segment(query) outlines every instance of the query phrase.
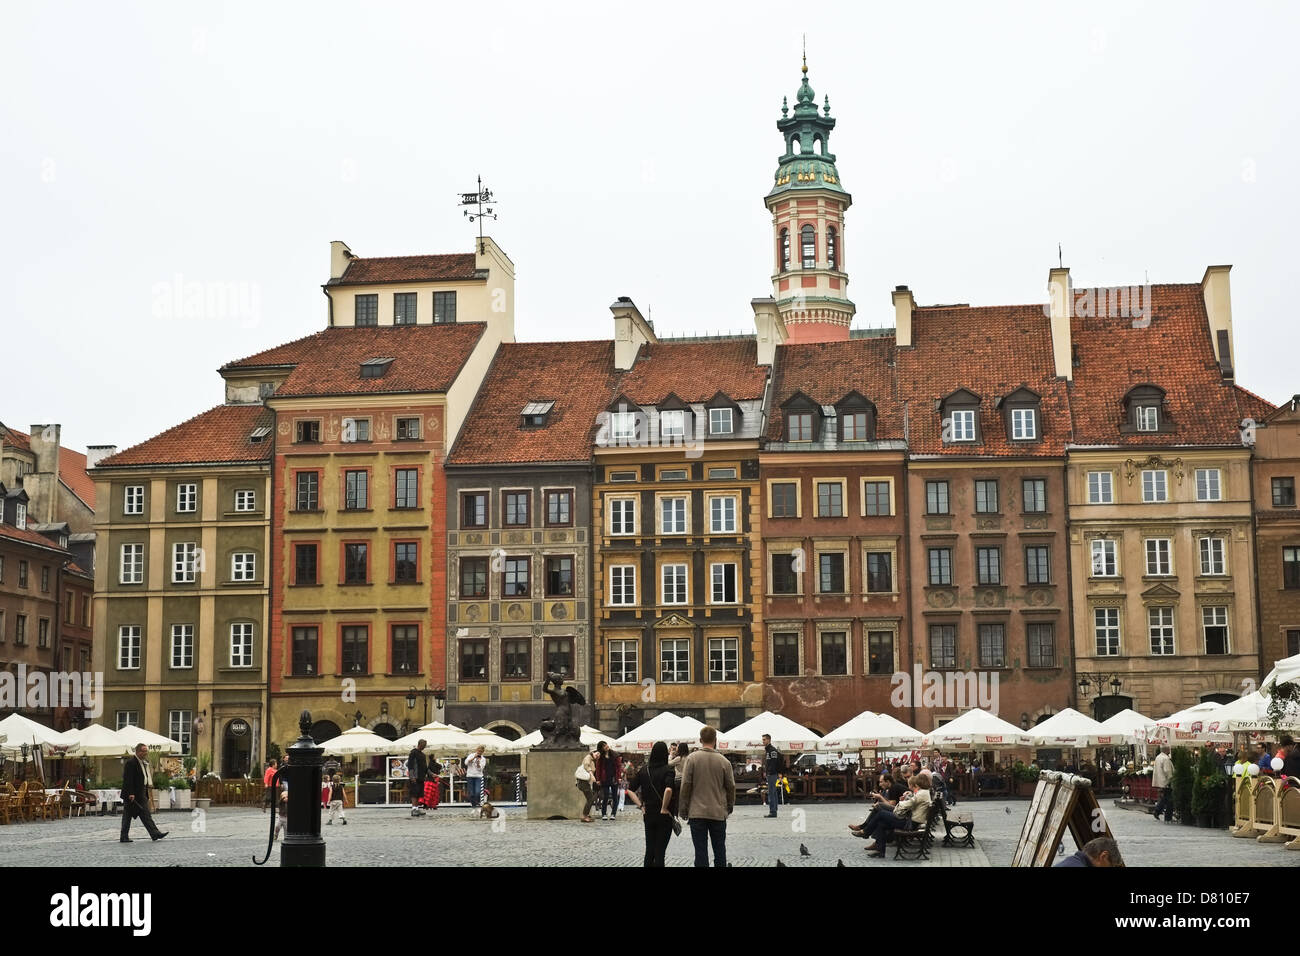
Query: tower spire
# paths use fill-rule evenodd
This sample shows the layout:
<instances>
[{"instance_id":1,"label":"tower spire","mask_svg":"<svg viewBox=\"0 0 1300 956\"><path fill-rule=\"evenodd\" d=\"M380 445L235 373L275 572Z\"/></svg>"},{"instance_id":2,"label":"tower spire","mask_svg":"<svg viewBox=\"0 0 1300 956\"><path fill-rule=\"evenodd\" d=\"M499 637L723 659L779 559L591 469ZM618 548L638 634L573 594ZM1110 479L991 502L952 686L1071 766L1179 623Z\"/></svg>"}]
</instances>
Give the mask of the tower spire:
<instances>
[{"instance_id":1,"label":"tower spire","mask_svg":"<svg viewBox=\"0 0 1300 956\"><path fill-rule=\"evenodd\" d=\"M806 76L808 71L806 57L806 34L803 34L803 45L802 68L802 73Z\"/></svg>"}]
</instances>

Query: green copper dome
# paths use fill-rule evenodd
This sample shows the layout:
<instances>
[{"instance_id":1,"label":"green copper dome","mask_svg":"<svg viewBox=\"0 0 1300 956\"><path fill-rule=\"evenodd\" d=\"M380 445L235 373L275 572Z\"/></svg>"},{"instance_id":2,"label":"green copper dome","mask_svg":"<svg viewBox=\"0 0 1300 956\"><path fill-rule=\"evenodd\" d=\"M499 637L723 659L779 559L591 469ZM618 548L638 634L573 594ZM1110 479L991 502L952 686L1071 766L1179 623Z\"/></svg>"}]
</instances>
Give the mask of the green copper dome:
<instances>
[{"instance_id":1,"label":"green copper dome","mask_svg":"<svg viewBox=\"0 0 1300 956\"><path fill-rule=\"evenodd\" d=\"M795 190L822 189L844 192L835 163L835 156L829 150L829 136L837 121L830 116L829 97L825 98L824 112L820 112L815 101L816 95L809 82L805 60L801 83L796 95L796 105L791 112L783 99L782 116L777 122L778 129L784 135L786 148L784 153L779 159L773 187L768 197Z\"/></svg>"}]
</instances>

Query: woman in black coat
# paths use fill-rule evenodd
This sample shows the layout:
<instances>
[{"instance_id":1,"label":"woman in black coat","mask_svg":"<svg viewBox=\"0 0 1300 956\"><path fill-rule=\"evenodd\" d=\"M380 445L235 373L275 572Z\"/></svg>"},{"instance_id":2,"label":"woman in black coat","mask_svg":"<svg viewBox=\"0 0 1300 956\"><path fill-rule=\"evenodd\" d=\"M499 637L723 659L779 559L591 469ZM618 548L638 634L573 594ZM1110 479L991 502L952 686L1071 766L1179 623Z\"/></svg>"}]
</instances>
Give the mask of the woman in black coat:
<instances>
[{"instance_id":1,"label":"woman in black coat","mask_svg":"<svg viewBox=\"0 0 1300 956\"><path fill-rule=\"evenodd\" d=\"M656 742L647 761L630 784L627 794L642 810L645 833L644 867L664 867L666 850L673 831L676 779L668 764L668 748L665 742Z\"/></svg>"}]
</instances>

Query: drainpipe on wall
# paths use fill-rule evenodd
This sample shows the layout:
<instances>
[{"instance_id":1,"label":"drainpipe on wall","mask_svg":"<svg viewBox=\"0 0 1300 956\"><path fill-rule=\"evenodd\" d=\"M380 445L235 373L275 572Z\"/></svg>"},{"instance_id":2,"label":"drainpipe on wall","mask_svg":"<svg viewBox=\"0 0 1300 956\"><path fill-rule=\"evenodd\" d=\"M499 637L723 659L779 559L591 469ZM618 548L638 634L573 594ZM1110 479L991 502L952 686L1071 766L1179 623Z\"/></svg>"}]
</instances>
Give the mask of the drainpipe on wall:
<instances>
[{"instance_id":1,"label":"drainpipe on wall","mask_svg":"<svg viewBox=\"0 0 1300 956\"><path fill-rule=\"evenodd\" d=\"M1070 680L1066 706L1078 711L1080 702L1076 695L1076 674L1077 656L1073 629L1074 619L1072 564L1072 551L1070 531L1069 488L1069 472L1068 459L1062 462L1063 486L1062 484L1063 499L1062 506L1065 513L1066 596L1065 607L1067 612L1066 623L1066 645L1070 650L1070 663L1068 668Z\"/></svg>"},{"instance_id":2,"label":"drainpipe on wall","mask_svg":"<svg viewBox=\"0 0 1300 956\"><path fill-rule=\"evenodd\" d=\"M911 600L911 592L915 591L912 582L912 566L910 561L911 541L910 533L912 520L910 505L909 428L909 403L904 399L903 406L904 415L903 432L905 446L903 460L902 484L903 488L902 500L904 521L903 549L904 551L903 564L908 570L909 596L906 629L908 654L906 671L910 685L914 671L914 611ZM916 719L917 707L915 686L909 694L910 708L908 723L912 728L917 728Z\"/></svg>"},{"instance_id":3,"label":"drainpipe on wall","mask_svg":"<svg viewBox=\"0 0 1300 956\"><path fill-rule=\"evenodd\" d=\"M1262 618L1258 543L1256 539L1257 533L1257 520L1254 457L1255 459L1255 447L1251 447L1247 466L1250 477L1250 534L1248 538L1251 554L1254 588L1254 602L1257 654L1257 673L1260 680L1264 676L1266 663L1264 655L1264 636L1262 628ZM1283 646L1281 656L1285 657L1287 648Z\"/></svg>"},{"instance_id":4,"label":"drainpipe on wall","mask_svg":"<svg viewBox=\"0 0 1300 956\"><path fill-rule=\"evenodd\" d=\"M322 292L326 295L328 302L328 327L334 327L333 304L332 297L329 292L328 287L322 285Z\"/></svg>"}]
</instances>

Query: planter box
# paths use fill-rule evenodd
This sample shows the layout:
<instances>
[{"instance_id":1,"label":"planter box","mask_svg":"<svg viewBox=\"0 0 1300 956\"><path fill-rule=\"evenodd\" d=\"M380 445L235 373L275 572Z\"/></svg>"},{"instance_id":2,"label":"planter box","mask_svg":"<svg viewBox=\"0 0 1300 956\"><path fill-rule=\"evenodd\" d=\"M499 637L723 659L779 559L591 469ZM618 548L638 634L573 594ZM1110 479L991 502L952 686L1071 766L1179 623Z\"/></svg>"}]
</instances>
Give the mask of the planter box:
<instances>
[{"instance_id":1,"label":"planter box","mask_svg":"<svg viewBox=\"0 0 1300 956\"><path fill-rule=\"evenodd\" d=\"M191 807L191 791L187 789L177 789L174 794L173 808L179 810L189 810Z\"/></svg>"},{"instance_id":2,"label":"planter box","mask_svg":"<svg viewBox=\"0 0 1300 956\"><path fill-rule=\"evenodd\" d=\"M197 809L205 811L210 810L211 800L212 799L204 797L199 797L193 799L193 806Z\"/></svg>"}]
</instances>

